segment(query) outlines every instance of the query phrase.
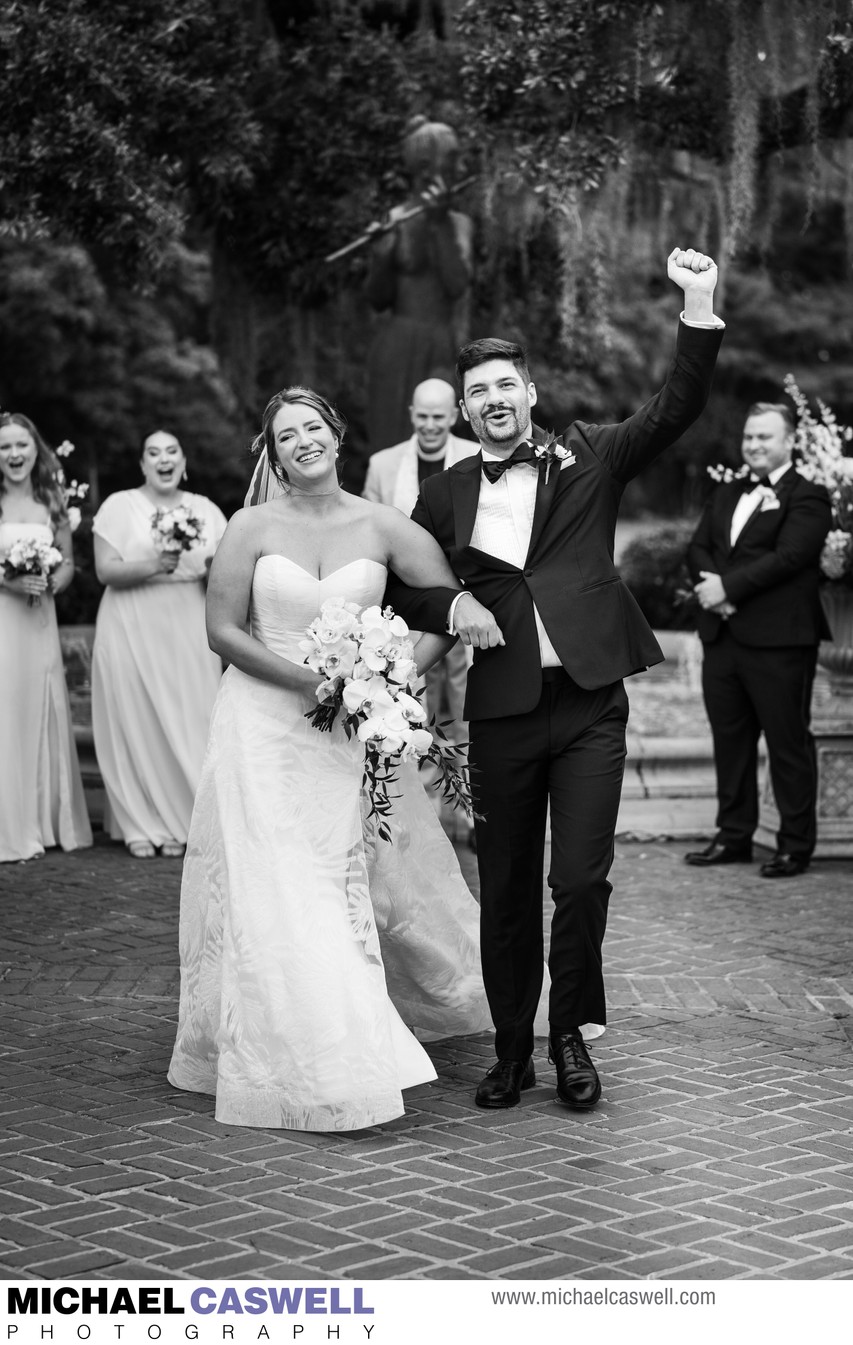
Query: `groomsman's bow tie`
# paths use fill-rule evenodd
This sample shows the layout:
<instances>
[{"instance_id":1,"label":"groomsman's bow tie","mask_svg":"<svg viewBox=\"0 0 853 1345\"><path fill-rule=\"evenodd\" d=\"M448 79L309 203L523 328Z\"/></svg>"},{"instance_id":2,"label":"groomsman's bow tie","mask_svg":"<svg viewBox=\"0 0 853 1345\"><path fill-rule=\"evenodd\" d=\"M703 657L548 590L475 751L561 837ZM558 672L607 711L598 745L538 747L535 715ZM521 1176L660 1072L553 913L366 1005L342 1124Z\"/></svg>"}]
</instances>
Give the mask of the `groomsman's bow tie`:
<instances>
[{"instance_id":1,"label":"groomsman's bow tie","mask_svg":"<svg viewBox=\"0 0 853 1345\"><path fill-rule=\"evenodd\" d=\"M757 486L771 486L769 475L765 475L759 476L753 473L749 473L749 475L746 479L749 484L751 489Z\"/></svg>"},{"instance_id":2,"label":"groomsman's bow tie","mask_svg":"<svg viewBox=\"0 0 853 1345\"><path fill-rule=\"evenodd\" d=\"M507 459L499 460L483 461L482 470L488 480L493 483L499 480L506 470L519 463L532 463L534 459L534 447L529 441L519 445Z\"/></svg>"}]
</instances>

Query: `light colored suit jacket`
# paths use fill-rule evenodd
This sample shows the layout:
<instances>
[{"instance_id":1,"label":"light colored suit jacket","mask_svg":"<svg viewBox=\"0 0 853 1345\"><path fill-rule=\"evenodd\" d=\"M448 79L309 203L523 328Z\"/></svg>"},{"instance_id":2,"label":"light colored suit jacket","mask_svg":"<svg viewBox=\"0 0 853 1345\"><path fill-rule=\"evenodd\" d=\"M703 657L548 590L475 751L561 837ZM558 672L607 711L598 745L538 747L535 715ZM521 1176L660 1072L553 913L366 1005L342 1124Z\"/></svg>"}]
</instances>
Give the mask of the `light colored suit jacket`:
<instances>
[{"instance_id":1,"label":"light colored suit jacket","mask_svg":"<svg viewBox=\"0 0 853 1345\"><path fill-rule=\"evenodd\" d=\"M409 439L374 454L370 457L362 497L375 502L392 505L409 516L418 498L419 492L417 465L417 441L414 433ZM445 448L444 469L449 468L465 458L479 452L479 444L450 434Z\"/></svg>"}]
</instances>

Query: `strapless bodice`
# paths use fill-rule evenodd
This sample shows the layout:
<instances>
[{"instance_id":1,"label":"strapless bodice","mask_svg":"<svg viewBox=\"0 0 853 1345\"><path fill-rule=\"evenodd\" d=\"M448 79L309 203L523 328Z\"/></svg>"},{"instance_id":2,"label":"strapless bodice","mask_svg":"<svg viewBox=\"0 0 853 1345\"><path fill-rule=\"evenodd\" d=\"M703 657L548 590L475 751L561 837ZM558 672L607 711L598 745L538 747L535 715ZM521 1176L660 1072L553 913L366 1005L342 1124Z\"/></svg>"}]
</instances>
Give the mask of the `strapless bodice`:
<instances>
[{"instance_id":1,"label":"strapless bodice","mask_svg":"<svg viewBox=\"0 0 853 1345\"><path fill-rule=\"evenodd\" d=\"M29 522L8 522L0 521L0 557L6 557L14 543L23 539L33 538L39 542L54 544L54 531L51 525L45 523Z\"/></svg>"},{"instance_id":2,"label":"strapless bodice","mask_svg":"<svg viewBox=\"0 0 853 1345\"><path fill-rule=\"evenodd\" d=\"M382 602L386 580L386 567L380 562L365 558L356 559L319 579L296 562L280 554L269 554L258 558L253 575L251 605L251 626L253 635L275 653L301 664L305 659L298 642L305 638L306 629L318 614L323 603L330 598L341 597L357 604L361 608Z\"/></svg>"}]
</instances>

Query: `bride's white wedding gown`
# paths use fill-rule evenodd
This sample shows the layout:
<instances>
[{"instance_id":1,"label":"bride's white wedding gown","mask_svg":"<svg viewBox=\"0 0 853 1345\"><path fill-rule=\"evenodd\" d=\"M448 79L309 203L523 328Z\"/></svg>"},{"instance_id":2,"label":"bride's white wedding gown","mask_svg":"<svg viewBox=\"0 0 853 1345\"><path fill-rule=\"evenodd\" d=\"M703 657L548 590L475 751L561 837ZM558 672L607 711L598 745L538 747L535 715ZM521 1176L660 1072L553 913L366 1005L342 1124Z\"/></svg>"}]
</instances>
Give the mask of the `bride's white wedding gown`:
<instances>
[{"instance_id":1,"label":"bride's white wedding gown","mask_svg":"<svg viewBox=\"0 0 853 1345\"><path fill-rule=\"evenodd\" d=\"M168 1078L176 1087L216 1095L216 1119L229 1124L328 1131L358 1129L403 1115L401 1090L437 1077L413 1030L423 1039L492 1030L479 967L478 911L429 800L415 778L403 789L407 826L394 832L398 845L379 840L362 815L363 745L347 739L339 723L328 734L310 726L304 714L316 703L311 695L270 685L230 667L222 677L188 840L181 896L181 994L179 1027ZM283 555L266 555L257 562L252 585L251 632L273 651L301 664L298 642L326 599L338 595L364 606L382 602L386 567L370 559L356 559L320 580Z\"/></svg>"}]
</instances>

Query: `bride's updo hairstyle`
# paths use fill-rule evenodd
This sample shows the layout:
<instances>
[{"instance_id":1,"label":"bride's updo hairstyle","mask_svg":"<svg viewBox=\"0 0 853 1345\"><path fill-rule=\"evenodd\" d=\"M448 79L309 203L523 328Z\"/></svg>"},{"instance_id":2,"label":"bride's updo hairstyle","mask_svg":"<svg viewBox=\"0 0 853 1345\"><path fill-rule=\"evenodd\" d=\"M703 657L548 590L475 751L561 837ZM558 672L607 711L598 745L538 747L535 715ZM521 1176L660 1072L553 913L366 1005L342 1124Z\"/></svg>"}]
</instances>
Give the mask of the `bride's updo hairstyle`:
<instances>
[{"instance_id":1,"label":"bride's updo hairstyle","mask_svg":"<svg viewBox=\"0 0 853 1345\"><path fill-rule=\"evenodd\" d=\"M270 399L263 413L261 432L252 443L252 452L257 455L265 451L270 470L284 487L290 483L276 452L273 425L276 415L283 406L300 403L312 407L320 416L335 436L340 450L346 429L346 420L326 398L309 388L299 385L293 385L278 392Z\"/></svg>"}]
</instances>

